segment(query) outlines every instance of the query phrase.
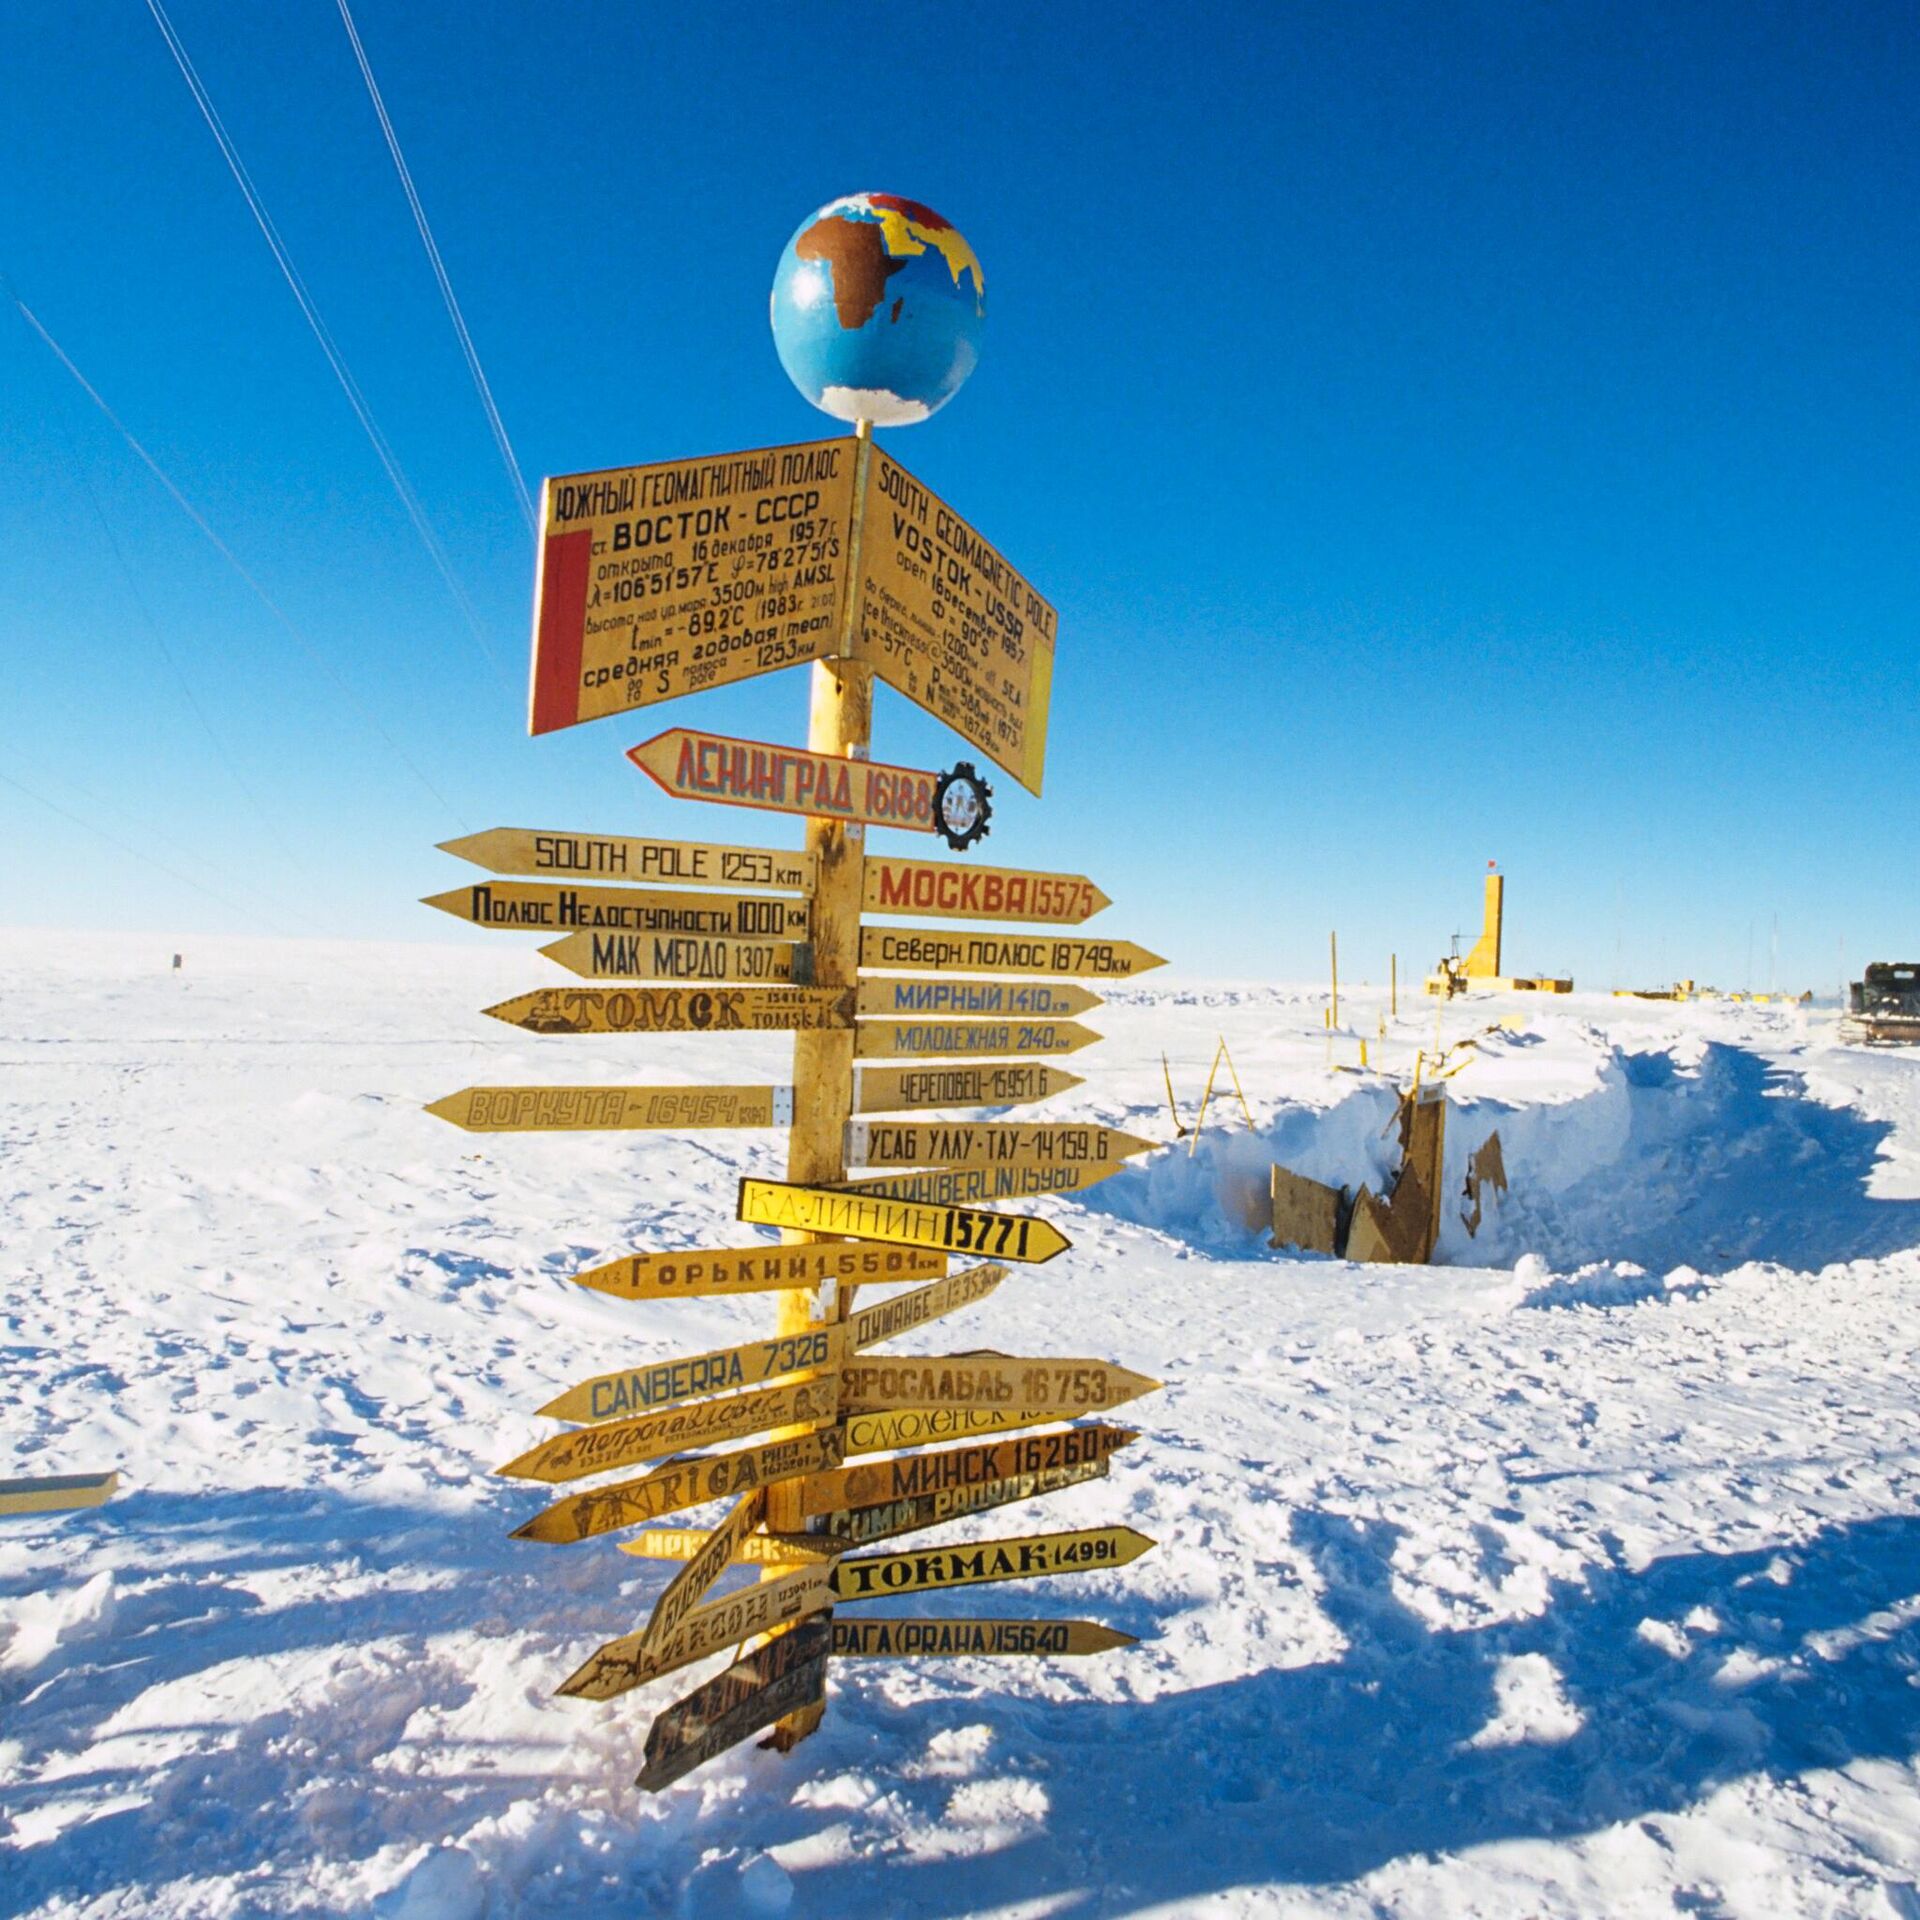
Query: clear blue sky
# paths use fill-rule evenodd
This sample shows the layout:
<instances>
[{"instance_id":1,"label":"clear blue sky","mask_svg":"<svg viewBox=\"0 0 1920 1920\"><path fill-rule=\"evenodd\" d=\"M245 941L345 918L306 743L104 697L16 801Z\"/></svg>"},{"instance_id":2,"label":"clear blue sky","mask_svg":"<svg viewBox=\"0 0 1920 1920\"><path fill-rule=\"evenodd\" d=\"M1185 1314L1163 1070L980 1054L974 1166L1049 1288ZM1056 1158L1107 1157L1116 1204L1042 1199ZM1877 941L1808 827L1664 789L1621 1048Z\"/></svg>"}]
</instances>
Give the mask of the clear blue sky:
<instances>
[{"instance_id":1,"label":"clear blue sky","mask_svg":"<svg viewBox=\"0 0 1920 1920\"><path fill-rule=\"evenodd\" d=\"M863 188L923 198L963 228L986 266L990 315L981 370L946 412L886 443L1056 600L1061 630L1046 799L1004 796L988 858L1090 872L1117 900L1100 924L1211 975L1317 975L1332 926L1354 975L1431 961L1473 916L1488 857L1510 873L1510 961L1594 983L1694 973L1764 986L1775 915L1783 987L1920 950L1912 818L1920 744L1920 25L1911 7L1583 4L841 7L360 4L356 18L528 476L812 438L827 426L786 383L767 336L767 288L781 242L815 204ZM456 877L433 841L507 823L739 839L748 816L674 806L620 758L651 727L613 719L533 742L521 730L532 556L331 0L172 0L171 16L478 608L496 675L406 523L140 0L71 0L0 13L0 269L357 695L352 703L292 645L10 310L0 306L0 770L136 850L130 855L0 784L7 923L459 938L414 899ZM660 723L801 739L804 671L660 708ZM918 765L953 759L953 737L883 692L875 754ZM405 742L445 806L390 751L367 714ZM230 909L155 870L159 861L233 898Z\"/></svg>"}]
</instances>

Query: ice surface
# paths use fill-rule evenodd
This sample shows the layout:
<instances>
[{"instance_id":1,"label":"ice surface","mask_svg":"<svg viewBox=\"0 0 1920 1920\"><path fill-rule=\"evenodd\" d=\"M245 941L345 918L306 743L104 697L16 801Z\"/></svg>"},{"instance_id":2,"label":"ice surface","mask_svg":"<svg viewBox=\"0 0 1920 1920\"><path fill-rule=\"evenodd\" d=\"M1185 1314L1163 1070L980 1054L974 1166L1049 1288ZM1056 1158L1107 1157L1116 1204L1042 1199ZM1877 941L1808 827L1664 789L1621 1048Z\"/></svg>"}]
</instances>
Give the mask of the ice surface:
<instances>
[{"instance_id":1,"label":"ice surface","mask_svg":"<svg viewBox=\"0 0 1920 1920\"><path fill-rule=\"evenodd\" d=\"M785 1759L747 1745L651 1800L631 1790L649 1715L710 1667L598 1708L551 1696L584 1652L641 1619L672 1569L595 1546L550 1550L504 1537L542 1496L488 1471L552 1428L531 1409L609 1365L724 1345L771 1324L770 1298L633 1306L567 1286L567 1271L628 1248L737 1244L735 1180L781 1170L775 1135L472 1137L418 1110L467 1083L786 1078L779 1037L548 1040L503 1029L477 1009L545 977L532 948L369 947L17 934L0 936L0 1192L5 1474L120 1467L123 1492L101 1510L0 1522L0 1915L371 1913L436 1920L525 1915L1663 1914L1920 1916L1920 1499L1914 1387L1920 1288L1920 1057L1835 1047L1829 1017L1776 1008L1543 1001L1454 1080L1448 1176L1497 1124L1514 1186L1473 1241L1453 1217L1435 1270L1275 1258L1239 1218L1272 1158L1350 1184L1389 1167L1390 1081L1328 1069L1321 997L1277 986L1130 988L1087 1020L1110 1041L1074 1062L1088 1085L1023 1117L1093 1118L1166 1139L1163 1049L1188 1118L1223 1032L1254 1112L1217 1097L1205 1133L1048 1212L1077 1246L907 1345L1099 1354L1167 1380L1107 1482L958 1524L941 1538L1124 1521L1162 1543L1127 1571L925 1599L924 1611L1092 1616L1143 1636L1134 1653L1076 1662L850 1662L835 1669L824 1730ZM1379 997L1356 992L1332 1055L1405 1069L1435 1031L1429 1002L1378 1037ZM1502 1009L1455 1003L1441 1018L1456 1041Z\"/></svg>"}]
</instances>

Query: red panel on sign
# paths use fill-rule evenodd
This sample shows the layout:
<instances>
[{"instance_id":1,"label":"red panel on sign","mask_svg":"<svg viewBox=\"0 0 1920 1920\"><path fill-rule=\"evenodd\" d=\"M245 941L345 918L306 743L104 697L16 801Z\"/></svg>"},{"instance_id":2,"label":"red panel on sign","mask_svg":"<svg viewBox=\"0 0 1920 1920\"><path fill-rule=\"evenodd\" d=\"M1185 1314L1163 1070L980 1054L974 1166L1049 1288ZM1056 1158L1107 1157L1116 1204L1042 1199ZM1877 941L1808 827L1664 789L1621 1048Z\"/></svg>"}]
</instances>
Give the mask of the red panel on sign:
<instances>
[{"instance_id":1,"label":"red panel on sign","mask_svg":"<svg viewBox=\"0 0 1920 1920\"><path fill-rule=\"evenodd\" d=\"M537 598L540 614L534 653L529 731L535 736L574 724L579 716L579 683L593 536L589 527L545 538Z\"/></svg>"}]
</instances>

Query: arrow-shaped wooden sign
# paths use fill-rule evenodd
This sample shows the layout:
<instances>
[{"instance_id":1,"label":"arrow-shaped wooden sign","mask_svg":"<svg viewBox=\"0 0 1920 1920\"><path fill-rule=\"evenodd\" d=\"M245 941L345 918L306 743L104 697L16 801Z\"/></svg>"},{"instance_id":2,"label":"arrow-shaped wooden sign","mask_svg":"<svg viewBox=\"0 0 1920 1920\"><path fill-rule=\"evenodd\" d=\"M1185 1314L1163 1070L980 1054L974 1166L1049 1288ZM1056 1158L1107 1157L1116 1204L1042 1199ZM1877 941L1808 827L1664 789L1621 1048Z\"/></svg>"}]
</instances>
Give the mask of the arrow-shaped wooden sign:
<instances>
[{"instance_id":1,"label":"arrow-shaped wooden sign","mask_svg":"<svg viewBox=\"0 0 1920 1920\"><path fill-rule=\"evenodd\" d=\"M1099 1623L1079 1620L984 1618L983 1619L866 1617L830 1619L831 1651L835 1657L1069 1657L1090 1655L1137 1645L1137 1637Z\"/></svg>"},{"instance_id":2,"label":"arrow-shaped wooden sign","mask_svg":"<svg viewBox=\"0 0 1920 1920\"><path fill-rule=\"evenodd\" d=\"M850 1026L853 996L849 991L784 986L758 987L711 986L689 987L617 987L567 987L530 991L483 1010L486 1014L514 1026L540 1034L618 1034L640 1032L717 1032L802 1031Z\"/></svg>"},{"instance_id":3,"label":"arrow-shaped wooden sign","mask_svg":"<svg viewBox=\"0 0 1920 1920\"><path fill-rule=\"evenodd\" d=\"M855 1055L860 1060L914 1057L956 1059L973 1056L1014 1057L1069 1054L1096 1043L1102 1036L1072 1021L989 1021L880 1019L858 1021L855 1030Z\"/></svg>"},{"instance_id":4,"label":"arrow-shaped wooden sign","mask_svg":"<svg viewBox=\"0 0 1920 1920\"><path fill-rule=\"evenodd\" d=\"M1121 1170L1117 1165L1093 1166L1046 1163L1008 1166L944 1168L892 1173L834 1183L835 1189L936 1205L979 1206L1081 1190L1104 1181Z\"/></svg>"},{"instance_id":5,"label":"arrow-shaped wooden sign","mask_svg":"<svg viewBox=\"0 0 1920 1920\"><path fill-rule=\"evenodd\" d=\"M980 1107L1002 1107L1034 1103L1084 1084L1081 1077L1049 1064L1012 1061L896 1067L864 1066L859 1073L854 1110L865 1113Z\"/></svg>"},{"instance_id":6,"label":"arrow-shaped wooden sign","mask_svg":"<svg viewBox=\"0 0 1920 1920\"><path fill-rule=\"evenodd\" d=\"M919 1018L995 1018L1017 1020L1065 1020L1101 1007L1102 997L1080 987L1044 981L893 978L869 975L859 981L856 1012L863 1017Z\"/></svg>"},{"instance_id":7,"label":"arrow-shaped wooden sign","mask_svg":"<svg viewBox=\"0 0 1920 1920\"><path fill-rule=\"evenodd\" d=\"M947 1257L940 1252L845 1240L796 1245L768 1245L720 1251L695 1250L626 1256L571 1276L575 1284L628 1300L679 1298L811 1288L830 1280L864 1285L924 1280L944 1273Z\"/></svg>"},{"instance_id":8,"label":"arrow-shaped wooden sign","mask_svg":"<svg viewBox=\"0 0 1920 1920\"><path fill-rule=\"evenodd\" d=\"M869 1358L849 1361L839 1375L841 1408L847 1415L914 1407L992 1407L1053 1408L1055 1419L1108 1411L1159 1388L1160 1382L1121 1367L1091 1359L1063 1359L964 1354L960 1355Z\"/></svg>"},{"instance_id":9,"label":"arrow-shaped wooden sign","mask_svg":"<svg viewBox=\"0 0 1920 1920\"><path fill-rule=\"evenodd\" d=\"M627 757L672 797L932 833L936 830L935 791L941 776L936 773L786 748L771 744L674 728L630 749Z\"/></svg>"},{"instance_id":10,"label":"arrow-shaped wooden sign","mask_svg":"<svg viewBox=\"0 0 1920 1920\"><path fill-rule=\"evenodd\" d=\"M993 1167L1028 1164L1117 1170L1127 1159L1154 1149L1158 1143L1117 1129L1087 1124L862 1121L849 1124L846 1133L846 1159L865 1168Z\"/></svg>"},{"instance_id":11,"label":"arrow-shaped wooden sign","mask_svg":"<svg viewBox=\"0 0 1920 1920\"><path fill-rule=\"evenodd\" d=\"M878 1413L846 1415L844 1423L845 1452L850 1456L882 1452L1051 1424L1064 1416L1046 1408L990 1408L949 1406L933 1408L907 1408Z\"/></svg>"},{"instance_id":12,"label":"arrow-shaped wooden sign","mask_svg":"<svg viewBox=\"0 0 1920 1920\"><path fill-rule=\"evenodd\" d=\"M810 1517L970 1488L981 1484L1075 1468L1106 1460L1139 1436L1133 1429L1097 1424L994 1442L904 1455L810 1476L800 1483L801 1514Z\"/></svg>"},{"instance_id":13,"label":"arrow-shaped wooden sign","mask_svg":"<svg viewBox=\"0 0 1920 1920\"><path fill-rule=\"evenodd\" d=\"M777 894L751 895L583 886L574 887L519 881L480 883L422 899L423 903L478 926L557 933L593 931L701 937L805 938L808 926L807 901Z\"/></svg>"},{"instance_id":14,"label":"arrow-shaped wooden sign","mask_svg":"<svg viewBox=\"0 0 1920 1920\"><path fill-rule=\"evenodd\" d=\"M649 979L735 983L806 984L811 950L805 943L580 931L547 944L539 951L572 973L590 979Z\"/></svg>"},{"instance_id":15,"label":"arrow-shaped wooden sign","mask_svg":"<svg viewBox=\"0 0 1920 1920\"><path fill-rule=\"evenodd\" d=\"M744 1541L758 1529L767 1515L767 1493L763 1487L740 1498L720 1525L667 1586L643 1630L643 1642L653 1645L663 1641L722 1575Z\"/></svg>"},{"instance_id":16,"label":"arrow-shaped wooden sign","mask_svg":"<svg viewBox=\"0 0 1920 1920\"><path fill-rule=\"evenodd\" d=\"M572 1480L668 1455L683 1447L706 1445L772 1429L833 1419L837 1410L838 1375L830 1373L816 1379L717 1400L696 1401L637 1418L582 1427L534 1446L496 1470L501 1476L555 1482Z\"/></svg>"},{"instance_id":17,"label":"arrow-shaped wooden sign","mask_svg":"<svg viewBox=\"0 0 1920 1920\"><path fill-rule=\"evenodd\" d=\"M834 1426L732 1452L674 1460L641 1477L573 1495L546 1507L512 1532L513 1538L567 1545L765 1485L837 1466L845 1454L845 1430Z\"/></svg>"},{"instance_id":18,"label":"arrow-shaped wooden sign","mask_svg":"<svg viewBox=\"0 0 1920 1920\"><path fill-rule=\"evenodd\" d=\"M498 828L439 843L439 849L497 874L574 881L636 882L656 885L810 892L815 884L816 860L811 853L585 833Z\"/></svg>"},{"instance_id":19,"label":"arrow-shaped wooden sign","mask_svg":"<svg viewBox=\"0 0 1920 1920\"><path fill-rule=\"evenodd\" d=\"M832 1513L818 1522L824 1532L810 1537L838 1542L843 1548L874 1544L1009 1504L1025 1502L1107 1475L1108 1463L1101 1461L1077 1467L1029 1474Z\"/></svg>"},{"instance_id":20,"label":"arrow-shaped wooden sign","mask_svg":"<svg viewBox=\"0 0 1920 1920\"><path fill-rule=\"evenodd\" d=\"M978 1212L952 1207L938 1208L816 1187L748 1178L739 1183L738 1217L749 1223L974 1254L1021 1264L1039 1264L1067 1250L1071 1243L1046 1219Z\"/></svg>"},{"instance_id":21,"label":"arrow-shaped wooden sign","mask_svg":"<svg viewBox=\"0 0 1920 1920\"><path fill-rule=\"evenodd\" d=\"M890 972L922 972L1124 979L1166 964L1163 958L1129 941L1093 940L1075 936L989 933L869 926L861 931L860 963L863 969Z\"/></svg>"},{"instance_id":22,"label":"arrow-shaped wooden sign","mask_svg":"<svg viewBox=\"0 0 1920 1920\"><path fill-rule=\"evenodd\" d=\"M1024 871L918 859L869 856L863 867L863 908L867 913L1074 925L1110 906L1110 898L1085 876Z\"/></svg>"},{"instance_id":23,"label":"arrow-shaped wooden sign","mask_svg":"<svg viewBox=\"0 0 1920 1920\"><path fill-rule=\"evenodd\" d=\"M784 1086L587 1086L470 1087L426 1106L425 1111L471 1132L666 1130L791 1126L793 1115L792 1089Z\"/></svg>"}]
</instances>

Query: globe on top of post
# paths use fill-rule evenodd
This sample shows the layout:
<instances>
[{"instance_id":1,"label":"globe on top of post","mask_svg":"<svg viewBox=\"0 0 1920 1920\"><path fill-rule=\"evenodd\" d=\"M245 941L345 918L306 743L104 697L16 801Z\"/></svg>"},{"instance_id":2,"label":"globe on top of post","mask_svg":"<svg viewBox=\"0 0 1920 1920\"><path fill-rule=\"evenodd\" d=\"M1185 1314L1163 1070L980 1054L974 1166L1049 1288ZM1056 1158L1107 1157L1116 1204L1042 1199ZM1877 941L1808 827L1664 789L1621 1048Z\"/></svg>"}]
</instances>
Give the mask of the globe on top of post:
<instances>
[{"instance_id":1,"label":"globe on top of post","mask_svg":"<svg viewBox=\"0 0 1920 1920\"><path fill-rule=\"evenodd\" d=\"M801 393L813 404L838 419L894 426L926 420L955 394L975 367L985 318L984 281L979 261L963 236L937 212L919 202L888 194L862 193L832 201L803 221L782 252L772 288L771 322L780 362Z\"/></svg>"}]
</instances>

